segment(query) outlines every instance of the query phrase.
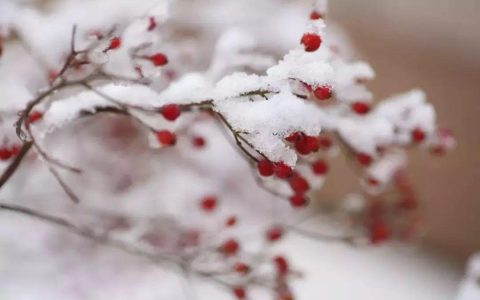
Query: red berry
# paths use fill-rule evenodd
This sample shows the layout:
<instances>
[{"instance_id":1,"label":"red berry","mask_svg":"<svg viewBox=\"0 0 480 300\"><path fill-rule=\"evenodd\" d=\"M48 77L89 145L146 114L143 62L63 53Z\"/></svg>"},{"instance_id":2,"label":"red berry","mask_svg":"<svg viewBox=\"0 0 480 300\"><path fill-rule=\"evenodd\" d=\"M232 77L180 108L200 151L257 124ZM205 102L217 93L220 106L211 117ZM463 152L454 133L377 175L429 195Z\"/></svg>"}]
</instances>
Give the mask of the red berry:
<instances>
[{"instance_id":1,"label":"red berry","mask_svg":"<svg viewBox=\"0 0 480 300\"><path fill-rule=\"evenodd\" d=\"M283 235L283 230L281 227L277 226L273 226L266 231L266 235L265 236L267 241L272 242L278 241Z\"/></svg>"},{"instance_id":2,"label":"red berry","mask_svg":"<svg viewBox=\"0 0 480 300\"><path fill-rule=\"evenodd\" d=\"M121 39L118 37L113 37L110 41L109 45L106 50L108 51L109 50L113 50L119 48L121 45Z\"/></svg>"},{"instance_id":3,"label":"red berry","mask_svg":"<svg viewBox=\"0 0 480 300\"><path fill-rule=\"evenodd\" d=\"M370 239L371 243L376 244L378 244L387 240L390 238L391 234L390 230L386 224L386 223L381 220L375 220L372 224L370 230Z\"/></svg>"},{"instance_id":4,"label":"red berry","mask_svg":"<svg viewBox=\"0 0 480 300\"><path fill-rule=\"evenodd\" d=\"M317 87L314 91L314 93L315 97L319 100L326 100L331 98L332 94L332 90L330 86L325 85L323 86Z\"/></svg>"},{"instance_id":5,"label":"red berry","mask_svg":"<svg viewBox=\"0 0 480 300\"><path fill-rule=\"evenodd\" d=\"M307 149L311 152L317 152L319 149L319 143L317 138L312 136L306 136L305 138L305 142Z\"/></svg>"},{"instance_id":6,"label":"red berry","mask_svg":"<svg viewBox=\"0 0 480 300\"><path fill-rule=\"evenodd\" d=\"M304 46L305 51L310 52L316 51L320 46L322 41L320 36L318 34L312 33L306 33L302 36L301 40L301 44L305 45Z\"/></svg>"},{"instance_id":7,"label":"red berry","mask_svg":"<svg viewBox=\"0 0 480 300\"><path fill-rule=\"evenodd\" d=\"M160 112L163 116L166 119L170 121L174 121L180 116L181 112L180 106L176 104L168 104L161 107Z\"/></svg>"},{"instance_id":8,"label":"red berry","mask_svg":"<svg viewBox=\"0 0 480 300\"><path fill-rule=\"evenodd\" d=\"M33 111L29 114L28 119L28 123L32 124L38 121L43 118L43 113L42 113L38 111Z\"/></svg>"},{"instance_id":9,"label":"red berry","mask_svg":"<svg viewBox=\"0 0 480 300\"><path fill-rule=\"evenodd\" d=\"M307 155L313 152L315 152L319 150L319 143L317 139L317 138L310 136L304 135L302 134L297 140L295 143L295 147L298 153L303 155Z\"/></svg>"},{"instance_id":10,"label":"red berry","mask_svg":"<svg viewBox=\"0 0 480 300\"><path fill-rule=\"evenodd\" d=\"M207 196L202 199L200 203L202 209L207 212L211 212L215 209L217 205L217 201L216 197L212 196Z\"/></svg>"},{"instance_id":11,"label":"red berry","mask_svg":"<svg viewBox=\"0 0 480 300\"><path fill-rule=\"evenodd\" d=\"M331 147L332 146L332 142L330 138L325 136L321 136L318 138L319 146L319 147L323 149L327 149Z\"/></svg>"},{"instance_id":12,"label":"red berry","mask_svg":"<svg viewBox=\"0 0 480 300\"><path fill-rule=\"evenodd\" d=\"M250 267L247 264L239 262L235 264L233 268L236 273L245 274L249 272L250 271Z\"/></svg>"},{"instance_id":13,"label":"red berry","mask_svg":"<svg viewBox=\"0 0 480 300\"><path fill-rule=\"evenodd\" d=\"M12 154L12 153L9 149L5 148L0 148L0 160L7 160L11 158Z\"/></svg>"},{"instance_id":14,"label":"red berry","mask_svg":"<svg viewBox=\"0 0 480 300\"><path fill-rule=\"evenodd\" d=\"M322 14L320 14L317 10L316 12L315 10L311 12L310 15L310 19L313 20L317 20L323 18Z\"/></svg>"},{"instance_id":15,"label":"red berry","mask_svg":"<svg viewBox=\"0 0 480 300\"><path fill-rule=\"evenodd\" d=\"M290 203L292 206L293 207L297 208L306 206L307 202L306 198L302 195L296 194L289 198Z\"/></svg>"},{"instance_id":16,"label":"red berry","mask_svg":"<svg viewBox=\"0 0 480 300\"><path fill-rule=\"evenodd\" d=\"M303 133L297 132L295 132L291 134L285 138L288 142L294 143L298 140L303 136Z\"/></svg>"},{"instance_id":17,"label":"red berry","mask_svg":"<svg viewBox=\"0 0 480 300\"><path fill-rule=\"evenodd\" d=\"M367 103L363 102L359 102L361 101L352 103L351 107L354 112L361 115L367 114L370 110L370 107Z\"/></svg>"},{"instance_id":18,"label":"red berry","mask_svg":"<svg viewBox=\"0 0 480 300\"><path fill-rule=\"evenodd\" d=\"M13 156L17 156L19 154L21 147L20 145L16 144L14 145L12 145L10 149L11 152Z\"/></svg>"},{"instance_id":19,"label":"red berry","mask_svg":"<svg viewBox=\"0 0 480 300\"><path fill-rule=\"evenodd\" d=\"M235 287L234 289L233 287L233 292L236 298L239 299L246 299L246 290L242 287Z\"/></svg>"},{"instance_id":20,"label":"red berry","mask_svg":"<svg viewBox=\"0 0 480 300\"><path fill-rule=\"evenodd\" d=\"M328 171L328 164L323 160L318 160L312 164L312 169L315 175L325 175Z\"/></svg>"},{"instance_id":21,"label":"red berry","mask_svg":"<svg viewBox=\"0 0 480 300\"><path fill-rule=\"evenodd\" d=\"M220 248L220 251L227 255L235 255L238 251L240 247L238 243L235 239L229 239L222 244Z\"/></svg>"},{"instance_id":22,"label":"red berry","mask_svg":"<svg viewBox=\"0 0 480 300\"><path fill-rule=\"evenodd\" d=\"M200 136L194 136L192 140L192 145L193 143L194 147L199 148L203 148L205 146L206 142L204 138Z\"/></svg>"},{"instance_id":23,"label":"red berry","mask_svg":"<svg viewBox=\"0 0 480 300\"><path fill-rule=\"evenodd\" d=\"M413 142L419 143L425 140L426 135L424 131L418 128L415 128L411 133L411 138Z\"/></svg>"},{"instance_id":24,"label":"red berry","mask_svg":"<svg viewBox=\"0 0 480 300\"><path fill-rule=\"evenodd\" d=\"M361 165L366 167L370 165L372 162L372 157L370 155L363 153L358 153L356 156L357 162Z\"/></svg>"},{"instance_id":25,"label":"red berry","mask_svg":"<svg viewBox=\"0 0 480 300\"><path fill-rule=\"evenodd\" d=\"M148 22L149 22L147 30L150 31L154 30L155 29L157 25L156 21L154 17L149 17Z\"/></svg>"},{"instance_id":26,"label":"red berry","mask_svg":"<svg viewBox=\"0 0 480 300\"><path fill-rule=\"evenodd\" d=\"M369 186L377 186L379 185L379 181L376 179L372 177L367 178L367 181L366 181Z\"/></svg>"},{"instance_id":27,"label":"red berry","mask_svg":"<svg viewBox=\"0 0 480 300\"><path fill-rule=\"evenodd\" d=\"M176 135L173 133L167 130L156 131L156 137L160 144L168 146L172 146L176 144Z\"/></svg>"},{"instance_id":28,"label":"red berry","mask_svg":"<svg viewBox=\"0 0 480 300\"><path fill-rule=\"evenodd\" d=\"M158 67L159 66L163 66L167 64L168 63L168 59L165 55L161 53L157 53L149 57L149 59L153 64L153 65Z\"/></svg>"},{"instance_id":29,"label":"red berry","mask_svg":"<svg viewBox=\"0 0 480 300\"><path fill-rule=\"evenodd\" d=\"M288 262L284 256L278 256L274 257L273 261L277 271L278 276L279 275L285 275L287 274L289 270L289 266Z\"/></svg>"},{"instance_id":30,"label":"red berry","mask_svg":"<svg viewBox=\"0 0 480 300\"><path fill-rule=\"evenodd\" d=\"M293 171L291 167L282 162L278 162L274 164L274 171L275 175L279 178L284 179L291 177L293 175Z\"/></svg>"},{"instance_id":31,"label":"red berry","mask_svg":"<svg viewBox=\"0 0 480 300\"><path fill-rule=\"evenodd\" d=\"M235 226L237 222L237 220L236 216L232 215L233 216L228 217L225 223L226 226L229 227Z\"/></svg>"},{"instance_id":32,"label":"red berry","mask_svg":"<svg viewBox=\"0 0 480 300\"><path fill-rule=\"evenodd\" d=\"M442 145L435 145L430 147L430 152L433 154L438 155L442 155L444 154L446 150L444 146Z\"/></svg>"},{"instance_id":33,"label":"red berry","mask_svg":"<svg viewBox=\"0 0 480 300\"><path fill-rule=\"evenodd\" d=\"M295 174L289 180L289 184L293 191L297 194L304 194L310 187L308 181L304 178L299 175Z\"/></svg>"},{"instance_id":34,"label":"red berry","mask_svg":"<svg viewBox=\"0 0 480 300\"><path fill-rule=\"evenodd\" d=\"M260 160L257 164L257 168L260 175L263 176L267 177L273 175L274 171L274 164L267 160Z\"/></svg>"}]
</instances>

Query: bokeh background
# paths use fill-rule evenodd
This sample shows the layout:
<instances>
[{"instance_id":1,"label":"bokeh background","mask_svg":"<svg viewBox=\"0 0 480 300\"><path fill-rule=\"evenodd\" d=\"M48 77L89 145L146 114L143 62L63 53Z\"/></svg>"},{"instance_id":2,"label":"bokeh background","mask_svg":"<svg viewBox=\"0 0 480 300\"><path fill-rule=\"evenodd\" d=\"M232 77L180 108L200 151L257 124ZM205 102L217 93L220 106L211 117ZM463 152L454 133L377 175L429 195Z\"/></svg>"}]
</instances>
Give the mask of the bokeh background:
<instances>
[{"instance_id":1,"label":"bokeh background","mask_svg":"<svg viewBox=\"0 0 480 300\"><path fill-rule=\"evenodd\" d=\"M357 48L360 57L369 62L377 72L377 77L370 85L378 100L395 92L407 90L413 87L420 87L426 91L429 99L435 106L440 124L453 130L458 142L457 148L447 155L440 158L431 156L421 151L412 151L409 166L410 175L423 207L423 214L429 230L426 239L427 246L462 263L472 252L480 250L480 134L478 130L480 124L480 0L381 0L330 0L330 17L344 28ZM333 194L340 191L341 186L330 180L324 193ZM344 176L349 172L345 169L336 171L338 176Z\"/></svg>"}]
</instances>

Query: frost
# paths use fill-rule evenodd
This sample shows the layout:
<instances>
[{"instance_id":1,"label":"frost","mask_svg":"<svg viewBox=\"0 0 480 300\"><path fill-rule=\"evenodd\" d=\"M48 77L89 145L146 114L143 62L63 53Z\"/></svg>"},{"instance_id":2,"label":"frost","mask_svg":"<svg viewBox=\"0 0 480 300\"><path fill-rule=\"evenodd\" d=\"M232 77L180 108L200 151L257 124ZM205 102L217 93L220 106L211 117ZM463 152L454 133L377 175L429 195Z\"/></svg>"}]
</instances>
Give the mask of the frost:
<instances>
[{"instance_id":1,"label":"frost","mask_svg":"<svg viewBox=\"0 0 480 300\"><path fill-rule=\"evenodd\" d=\"M62 127L69 122L79 117L81 113L89 112L92 113L98 108L113 107L121 108L120 104L148 107L158 107L165 103L161 101L158 94L147 86L139 85L130 85L108 84L95 89L103 95L106 95L114 101L110 101L94 91L86 91L70 97L53 102L50 107L46 112L44 116L45 124L49 130L53 130Z\"/></svg>"},{"instance_id":2,"label":"frost","mask_svg":"<svg viewBox=\"0 0 480 300\"><path fill-rule=\"evenodd\" d=\"M181 104L192 103L196 103L212 99L211 98L211 83L207 80L205 76L199 73L190 73L185 75L172 84L160 94L159 98L161 102L168 103L176 103Z\"/></svg>"},{"instance_id":3,"label":"frost","mask_svg":"<svg viewBox=\"0 0 480 300\"><path fill-rule=\"evenodd\" d=\"M267 70L267 75L273 79L279 80L292 78L297 79L312 86L318 86L320 85L331 84L334 75L334 71L331 65L328 64L325 60L327 54L321 49L315 52L306 52L300 49L296 49L290 51L278 64Z\"/></svg>"}]
</instances>

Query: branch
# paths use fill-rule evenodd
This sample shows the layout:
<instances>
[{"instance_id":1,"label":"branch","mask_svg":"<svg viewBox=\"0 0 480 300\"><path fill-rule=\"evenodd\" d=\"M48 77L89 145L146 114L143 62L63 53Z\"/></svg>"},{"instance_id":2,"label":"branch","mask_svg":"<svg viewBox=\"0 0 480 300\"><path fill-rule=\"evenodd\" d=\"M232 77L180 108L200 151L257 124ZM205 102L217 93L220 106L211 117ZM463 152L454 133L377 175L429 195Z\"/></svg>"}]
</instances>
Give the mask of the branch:
<instances>
[{"instance_id":1,"label":"branch","mask_svg":"<svg viewBox=\"0 0 480 300\"><path fill-rule=\"evenodd\" d=\"M16 171L20 165L23 159L31 148L32 146L32 142L28 142L24 143L19 153L3 173L0 178L0 190L3 186Z\"/></svg>"}]
</instances>

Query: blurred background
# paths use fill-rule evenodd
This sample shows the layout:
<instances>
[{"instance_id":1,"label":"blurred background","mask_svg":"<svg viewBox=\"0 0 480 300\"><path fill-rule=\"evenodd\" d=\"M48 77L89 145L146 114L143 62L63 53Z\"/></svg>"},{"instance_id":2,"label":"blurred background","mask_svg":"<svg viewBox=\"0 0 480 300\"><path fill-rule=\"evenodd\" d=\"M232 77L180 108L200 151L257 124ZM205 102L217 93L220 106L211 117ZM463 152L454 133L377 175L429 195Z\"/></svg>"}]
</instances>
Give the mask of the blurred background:
<instances>
[{"instance_id":1,"label":"blurred background","mask_svg":"<svg viewBox=\"0 0 480 300\"><path fill-rule=\"evenodd\" d=\"M369 84L378 100L396 92L416 87L424 89L437 110L439 125L453 130L458 142L457 148L447 155L439 158L422 151L412 151L409 166L410 176L423 206L424 218L429 230L426 240L428 246L462 262L475 251L480 250L480 135L478 131L480 124L480 27L480 1L474 0L404 0L400 1L392 0L335 0L330 2L329 17L343 27L357 48L360 57L371 63L378 76ZM331 179L324 190L325 194L334 194L342 189ZM348 172L346 168L337 172L342 177Z\"/></svg>"}]
</instances>

